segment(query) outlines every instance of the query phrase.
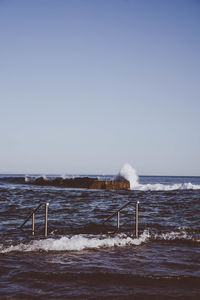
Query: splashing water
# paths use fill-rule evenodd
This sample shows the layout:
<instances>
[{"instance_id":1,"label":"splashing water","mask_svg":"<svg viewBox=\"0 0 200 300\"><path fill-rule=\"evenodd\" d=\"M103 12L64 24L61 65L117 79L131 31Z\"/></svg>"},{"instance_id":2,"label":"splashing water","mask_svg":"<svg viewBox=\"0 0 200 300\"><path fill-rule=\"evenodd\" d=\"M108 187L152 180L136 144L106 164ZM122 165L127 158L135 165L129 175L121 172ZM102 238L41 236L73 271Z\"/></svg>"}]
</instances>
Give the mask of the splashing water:
<instances>
[{"instance_id":1,"label":"splashing water","mask_svg":"<svg viewBox=\"0 0 200 300\"><path fill-rule=\"evenodd\" d=\"M150 236L149 231L145 230L140 236L139 238L127 236L126 234L117 234L116 236L112 237L104 235L100 236L90 235L82 235L84 234L75 235L71 237L65 236L58 239L49 238L45 240L34 240L27 244L21 243L17 245L13 245L6 247L0 244L0 253L6 253L16 251L21 252L42 251L40 250L47 251L80 251L86 249L90 249L107 248L114 247L137 246L143 243L147 242Z\"/></svg>"},{"instance_id":2,"label":"splashing water","mask_svg":"<svg viewBox=\"0 0 200 300\"><path fill-rule=\"evenodd\" d=\"M135 189L138 185L138 177L136 173L136 170L135 169L131 167L132 166L128 164L124 164L121 169L119 173L118 177L121 177L129 181L130 183L130 189Z\"/></svg>"},{"instance_id":3,"label":"splashing water","mask_svg":"<svg viewBox=\"0 0 200 300\"><path fill-rule=\"evenodd\" d=\"M194 238L192 234L189 234L186 230L182 229L174 231L163 233L156 234L150 233L149 229L145 229L142 233L138 238L129 236L124 233L118 234L112 237L107 235L86 235L82 234L71 236L64 236L57 239L51 238L39 240L34 240L26 244L25 243L21 243L14 245L7 246L0 244L0 253L2 254L12 252L28 252L45 251L47 252L52 251L81 251L87 249L95 249L116 247L137 246L142 244L147 243L151 240L158 241L172 241L176 240L184 242L192 242L199 243L200 241L198 237Z\"/></svg>"},{"instance_id":4,"label":"splashing water","mask_svg":"<svg viewBox=\"0 0 200 300\"><path fill-rule=\"evenodd\" d=\"M30 181L28 175L25 175L25 181L26 183Z\"/></svg>"},{"instance_id":5,"label":"splashing water","mask_svg":"<svg viewBox=\"0 0 200 300\"><path fill-rule=\"evenodd\" d=\"M139 183L137 174L135 169L129 164L124 164L121 169L117 177L115 178L123 178L129 181L130 183L130 189L132 190L151 191L163 191L182 190L190 190L190 189L194 190L198 190L200 189L200 185L196 185L191 183L192 182L184 183L179 183L170 185L166 185L158 183L154 184L141 184Z\"/></svg>"}]
</instances>

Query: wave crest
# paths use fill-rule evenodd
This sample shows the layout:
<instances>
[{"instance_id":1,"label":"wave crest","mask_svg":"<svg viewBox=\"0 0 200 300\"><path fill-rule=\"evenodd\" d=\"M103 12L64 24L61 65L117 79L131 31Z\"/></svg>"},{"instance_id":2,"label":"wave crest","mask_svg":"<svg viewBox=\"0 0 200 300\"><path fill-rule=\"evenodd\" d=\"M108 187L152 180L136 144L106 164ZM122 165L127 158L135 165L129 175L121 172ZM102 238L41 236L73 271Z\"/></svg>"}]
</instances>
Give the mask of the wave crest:
<instances>
[{"instance_id":1,"label":"wave crest","mask_svg":"<svg viewBox=\"0 0 200 300\"><path fill-rule=\"evenodd\" d=\"M52 238L37 240L33 240L27 244L23 243L20 243L16 245L4 246L6 245L0 245L0 253L4 254L11 252L32 252L43 251L47 252L52 251L80 251L88 249L95 249L116 247L137 246L150 241L167 241L189 243L200 243L199 234L193 233L184 228L180 228L173 231L161 233L150 233L149 229L144 230L142 234L138 238L130 236L125 233L120 233L113 236L105 235L80 234L71 236L65 236L56 239Z\"/></svg>"},{"instance_id":2,"label":"wave crest","mask_svg":"<svg viewBox=\"0 0 200 300\"><path fill-rule=\"evenodd\" d=\"M117 177L117 178L120 177L124 178L130 182L130 188L131 190L148 191L163 191L182 190L198 190L200 189L200 185L195 184L197 185L190 183L192 182L184 183L179 183L170 185L160 184L162 183L148 184L140 184L138 178L137 172L136 171L132 166L128 164L124 164L121 169Z\"/></svg>"},{"instance_id":3,"label":"wave crest","mask_svg":"<svg viewBox=\"0 0 200 300\"><path fill-rule=\"evenodd\" d=\"M0 246L0 253L7 253L15 251L20 252L33 252L42 250L47 252L50 251L80 251L86 249L92 249L105 248L116 247L133 246L133 245L137 246L147 241L149 237L149 231L144 231L142 235L138 238L133 238L124 234L117 234L116 236L112 237L104 235L85 235L81 234L70 237L65 236L58 239L49 238L44 240L34 240L27 244L21 243L17 245L13 245L6 247Z\"/></svg>"}]
</instances>

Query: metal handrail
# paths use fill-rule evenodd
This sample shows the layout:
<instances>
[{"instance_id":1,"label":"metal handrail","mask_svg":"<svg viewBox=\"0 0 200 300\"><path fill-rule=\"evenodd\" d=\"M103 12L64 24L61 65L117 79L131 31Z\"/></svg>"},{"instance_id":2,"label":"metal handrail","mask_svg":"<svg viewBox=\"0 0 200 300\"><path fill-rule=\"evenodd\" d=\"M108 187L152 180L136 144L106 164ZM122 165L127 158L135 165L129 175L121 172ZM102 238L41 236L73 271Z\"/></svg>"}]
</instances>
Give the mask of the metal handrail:
<instances>
[{"instance_id":1,"label":"metal handrail","mask_svg":"<svg viewBox=\"0 0 200 300\"><path fill-rule=\"evenodd\" d=\"M125 204L116 211L111 215L104 221L102 222L102 226L103 225L113 217L119 213L117 212L119 212L131 203L131 201L129 201L129 202Z\"/></svg>"},{"instance_id":2,"label":"metal handrail","mask_svg":"<svg viewBox=\"0 0 200 300\"><path fill-rule=\"evenodd\" d=\"M103 225L113 217L116 215L117 215L117 231L116 229L115 234L118 230L119 232L120 224L120 220L119 222L120 216L120 211L126 207L131 203L133 202L131 201L128 202L121 207L111 215L104 221L102 222L102 226ZM135 235L137 239L138 237L138 215L139 205L139 201L136 202L135 219Z\"/></svg>"},{"instance_id":3,"label":"metal handrail","mask_svg":"<svg viewBox=\"0 0 200 300\"><path fill-rule=\"evenodd\" d=\"M32 217L32 235L34 235L35 231L35 214L44 203L40 203L28 216L20 227L20 229L22 229L24 225L28 222L31 217ZM47 223L48 213L48 209L49 203L46 203L45 206L45 223L44 236L47 237Z\"/></svg>"},{"instance_id":4,"label":"metal handrail","mask_svg":"<svg viewBox=\"0 0 200 300\"><path fill-rule=\"evenodd\" d=\"M32 217L32 235L34 235L35 231L35 214L44 203L40 203L28 216L20 227L20 229L22 229L24 225L28 222L31 217ZM133 201L129 201L112 214L105 220L101 223L103 225L113 217L116 215L117 215L117 231L119 231L120 223L119 225L120 211L129 205ZM139 201L136 202L135 221L135 235L137 239L138 237L138 215ZM45 223L44 232L44 236L47 237L47 227L48 209L49 203L46 203L45 206Z\"/></svg>"},{"instance_id":5,"label":"metal handrail","mask_svg":"<svg viewBox=\"0 0 200 300\"><path fill-rule=\"evenodd\" d=\"M29 220L32 216L32 215L36 213L39 208L44 204L42 203L41 203L31 212L30 216L29 214L28 216L21 226L20 227L21 230L22 228Z\"/></svg>"}]
</instances>

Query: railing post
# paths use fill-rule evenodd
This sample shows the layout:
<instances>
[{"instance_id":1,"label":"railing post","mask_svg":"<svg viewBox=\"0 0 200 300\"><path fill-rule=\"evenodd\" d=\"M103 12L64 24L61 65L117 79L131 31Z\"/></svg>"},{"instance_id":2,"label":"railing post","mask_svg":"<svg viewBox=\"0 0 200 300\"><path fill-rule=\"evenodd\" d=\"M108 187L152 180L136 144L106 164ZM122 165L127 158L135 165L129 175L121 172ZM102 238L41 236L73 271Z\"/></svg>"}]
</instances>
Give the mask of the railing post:
<instances>
[{"instance_id":1,"label":"railing post","mask_svg":"<svg viewBox=\"0 0 200 300\"><path fill-rule=\"evenodd\" d=\"M45 231L44 235L46 238L48 234L47 233L48 230L47 229L48 223L47 225L48 213L48 209L49 203L46 203L45 206Z\"/></svg>"},{"instance_id":2,"label":"railing post","mask_svg":"<svg viewBox=\"0 0 200 300\"><path fill-rule=\"evenodd\" d=\"M33 213L32 216L32 234L34 237L35 231L35 213Z\"/></svg>"},{"instance_id":3,"label":"railing post","mask_svg":"<svg viewBox=\"0 0 200 300\"><path fill-rule=\"evenodd\" d=\"M28 222L31 217L32 217L33 213L36 213L38 210L42 205L42 203L41 203L35 208L37 209L34 209L31 213L26 219L20 227L20 229L22 229L24 225Z\"/></svg>"},{"instance_id":4,"label":"railing post","mask_svg":"<svg viewBox=\"0 0 200 300\"><path fill-rule=\"evenodd\" d=\"M118 210L117 217L117 230L119 231L120 226L119 222L120 218L120 212Z\"/></svg>"},{"instance_id":5,"label":"railing post","mask_svg":"<svg viewBox=\"0 0 200 300\"><path fill-rule=\"evenodd\" d=\"M135 221L135 233L137 239L138 237L138 213L139 201L136 202L136 206Z\"/></svg>"}]
</instances>

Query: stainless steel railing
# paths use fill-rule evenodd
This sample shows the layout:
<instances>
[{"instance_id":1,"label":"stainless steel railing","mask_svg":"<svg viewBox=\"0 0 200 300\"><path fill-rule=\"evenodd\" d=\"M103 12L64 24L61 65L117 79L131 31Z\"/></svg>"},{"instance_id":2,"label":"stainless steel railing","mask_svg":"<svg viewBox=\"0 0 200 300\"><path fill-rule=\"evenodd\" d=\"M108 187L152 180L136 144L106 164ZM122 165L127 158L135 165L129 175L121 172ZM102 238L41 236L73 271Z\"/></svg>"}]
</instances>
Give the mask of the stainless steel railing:
<instances>
[{"instance_id":1,"label":"stainless steel railing","mask_svg":"<svg viewBox=\"0 0 200 300\"><path fill-rule=\"evenodd\" d=\"M120 227L120 212L126 207L131 204L132 204L132 201L130 201L128 202L121 207L112 214L105 220L102 222L102 226L103 225L112 218L117 215L117 230L114 232L119 231ZM135 235L138 239L138 217L139 213L138 215L139 209L139 201L136 202L135 213Z\"/></svg>"},{"instance_id":2,"label":"stainless steel railing","mask_svg":"<svg viewBox=\"0 0 200 300\"><path fill-rule=\"evenodd\" d=\"M49 203L40 203L28 216L20 227L21 230L23 227L30 219L32 216L32 234L34 237L35 233L35 215L36 213L42 205L45 205L45 220L44 224L45 222L44 231L44 236L47 237L48 233L48 211Z\"/></svg>"},{"instance_id":3,"label":"stainless steel railing","mask_svg":"<svg viewBox=\"0 0 200 300\"><path fill-rule=\"evenodd\" d=\"M27 217L23 223L20 227L21 230L27 222L32 218L32 234L34 237L35 233L35 215L41 206L45 205L45 216L44 225L45 223L44 230L44 237L47 237L48 235L48 211L49 203L40 203ZM134 202L130 201L128 202L122 206L108 217L101 223L103 225L116 215L117 217L117 228L115 232L119 231L120 227L120 212L129 205L133 203ZM138 229L139 231L138 225L139 207L139 201L137 201L135 205L135 235L137 239L138 237Z\"/></svg>"}]
</instances>

